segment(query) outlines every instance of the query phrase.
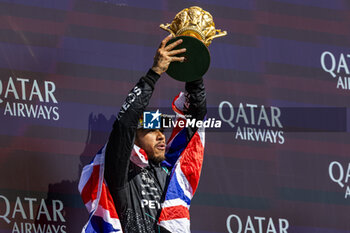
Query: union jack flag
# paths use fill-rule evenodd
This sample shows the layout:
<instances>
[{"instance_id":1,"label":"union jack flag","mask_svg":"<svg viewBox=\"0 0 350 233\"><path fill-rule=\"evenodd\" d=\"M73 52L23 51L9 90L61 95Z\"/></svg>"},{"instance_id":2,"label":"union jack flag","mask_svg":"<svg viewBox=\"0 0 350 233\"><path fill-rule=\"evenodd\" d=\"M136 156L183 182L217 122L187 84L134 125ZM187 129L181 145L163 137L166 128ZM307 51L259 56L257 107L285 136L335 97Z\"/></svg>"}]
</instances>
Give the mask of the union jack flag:
<instances>
[{"instance_id":1,"label":"union jack flag","mask_svg":"<svg viewBox=\"0 0 350 233\"><path fill-rule=\"evenodd\" d=\"M158 224L171 232L180 233L186 233L190 232L190 218L189 211L190 203L198 185L202 166L205 140L204 135L204 128L199 128L195 134L189 142L186 141L186 127L180 127L179 124L174 128L167 145L166 161L163 162L173 167L170 177L169 185L166 192L165 199L161 205L162 207L159 219ZM91 163L84 167L81 176L79 184L79 191L86 207L89 212L89 219L81 233L99 233L122 232L121 225L110 193L104 179L104 161L106 144L96 155ZM172 106L177 116L177 121L187 121L183 112L186 103L185 94L181 92L174 100ZM147 166L148 162L139 147L135 145L130 160L139 166Z\"/></svg>"},{"instance_id":2,"label":"union jack flag","mask_svg":"<svg viewBox=\"0 0 350 233\"><path fill-rule=\"evenodd\" d=\"M78 188L84 203L89 213L89 220L83 228L82 233L101 233L122 232L120 223L114 204L112 197L104 180L104 160L105 156L106 144L95 156L92 162L84 167L80 179Z\"/></svg>"}]
</instances>

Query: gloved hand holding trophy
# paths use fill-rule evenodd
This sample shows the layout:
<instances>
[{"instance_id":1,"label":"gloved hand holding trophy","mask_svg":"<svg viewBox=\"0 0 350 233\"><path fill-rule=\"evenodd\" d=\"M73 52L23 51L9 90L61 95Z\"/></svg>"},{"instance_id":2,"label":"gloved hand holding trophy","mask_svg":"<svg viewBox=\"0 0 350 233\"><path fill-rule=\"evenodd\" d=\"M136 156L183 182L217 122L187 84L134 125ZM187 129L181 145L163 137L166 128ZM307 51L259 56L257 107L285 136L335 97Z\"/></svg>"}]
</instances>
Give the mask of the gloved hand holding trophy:
<instances>
[{"instance_id":1,"label":"gloved hand holding trophy","mask_svg":"<svg viewBox=\"0 0 350 233\"><path fill-rule=\"evenodd\" d=\"M169 66L168 70L166 71L168 75L177 80L187 82L196 80L203 76L208 70L210 63L210 54L208 48L214 38L225 36L228 32L216 29L212 17L210 13L197 6L195 6L184 9L176 15L171 24L161 24L160 27L165 30L171 33L174 37L167 43L170 44L179 39L184 41L174 49L186 48L185 54L180 54L177 56L185 56L185 62L172 62Z\"/></svg>"}]
</instances>

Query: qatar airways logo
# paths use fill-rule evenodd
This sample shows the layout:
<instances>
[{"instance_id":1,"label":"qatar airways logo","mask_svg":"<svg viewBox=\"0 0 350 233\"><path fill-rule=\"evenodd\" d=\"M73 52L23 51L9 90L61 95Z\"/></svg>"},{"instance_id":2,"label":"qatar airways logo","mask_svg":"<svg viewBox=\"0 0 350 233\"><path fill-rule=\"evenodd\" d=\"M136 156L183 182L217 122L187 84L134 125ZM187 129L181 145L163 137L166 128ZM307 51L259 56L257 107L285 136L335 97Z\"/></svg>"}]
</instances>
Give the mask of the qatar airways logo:
<instances>
[{"instance_id":1,"label":"qatar airways logo","mask_svg":"<svg viewBox=\"0 0 350 233\"><path fill-rule=\"evenodd\" d=\"M228 216L226 222L226 226L229 233L249 233L247 232L256 233L288 233L288 229L290 224L288 220L282 218L274 219L270 217L256 216L248 216L244 218L234 214Z\"/></svg>"},{"instance_id":2,"label":"qatar airways logo","mask_svg":"<svg viewBox=\"0 0 350 233\"><path fill-rule=\"evenodd\" d=\"M345 189L345 194L344 198L347 199L349 196L350 198L350 187L349 183L350 175L350 163L346 164L348 165L343 165L343 164L337 161L332 161L329 165L329 176L332 181L337 184L342 188Z\"/></svg>"},{"instance_id":3,"label":"qatar airways logo","mask_svg":"<svg viewBox=\"0 0 350 233\"><path fill-rule=\"evenodd\" d=\"M348 63L350 63L350 54L345 54L341 53L340 55L336 55L329 51L324 51L322 54L320 59L321 65L324 71L330 74L331 79L337 79L337 81L336 88L339 89L350 90L350 72L349 68Z\"/></svg>"},{"instance_id":4,"label":"qatar airways logo","mask_svg":"<svg viewBox=\"0 0 350 233\"><path fill-rule=\"evenodd\" d=\"M239 140L252 141L257 141L269 143L274 143L283 144L285 141L283 133L283 126L280 119L281 115L281 111L280 108L273 106L267 108L263 105L252 104L246 103L247 104L240 103L238 107L235 108L230 102L226 101L222 101L220 104L218 109L220 118L223 122L227 123L229 127L235 131L235 139Z\"/></svg>"},{"instance_id":5,"label":"qatar airways logo","mask_svg":"<svg viewBox=\"0 0 350 233\"><path fill-rule=\"evenodd\" d=\"M45 201L45 199L33 197L21 197L17 196L13 202L10 202L9 198L5 196L0 194L0 224L6 223L11 229L11 231L7 231L5 232L18 233L66 233L66 223L64 205L61 200L57 200ZM44 224L39 222L49 222Z\"/></svg>"},{"instance_id":6,"label":"qatar airways logo","mask_svg":"<svg viewBox=\"0 0 350 233\"><path fill-rule=\"evenodd\" d=\"M39 81L35 79L23 78L18 77L16 78L10 77L6 80L0 80L0 105L3 105L3 115L13 117L29 118L51 120L57 121L60 117L57 99L55 95L56 87L54 82L50 81Z\"/></svg>"}]
</instances>

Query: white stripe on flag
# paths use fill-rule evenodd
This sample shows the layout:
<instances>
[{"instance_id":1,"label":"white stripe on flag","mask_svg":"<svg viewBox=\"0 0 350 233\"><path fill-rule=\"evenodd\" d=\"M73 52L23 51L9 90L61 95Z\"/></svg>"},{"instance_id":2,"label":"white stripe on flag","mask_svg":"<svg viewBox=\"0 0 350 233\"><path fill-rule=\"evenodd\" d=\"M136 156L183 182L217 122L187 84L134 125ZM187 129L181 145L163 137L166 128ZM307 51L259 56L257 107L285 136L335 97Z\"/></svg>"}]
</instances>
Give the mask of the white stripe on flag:
<instances>
[{"instance_id":1,"label":"white stripe on flag","mask_svg":"<svg viewBox=\"0 0 350 233\"><path fill-rule=\"evenodd\" d=\"M83 168L79 182L78 189L81 195L83 189L90 178L93 171L93 164L89 164L89 165L84 166L84 168Z\"/></svg>"},{"instance_id":2,"label":"white stripe on flag","mask_svg":"<svg viewBox=\"0 0 350 233\"><path fill-rule=\"evenodd\" d=\"M185 218L180 218L182 219L176 219L172 220L162 221L159 223L159 225L165 228L173 233L190 233L190 223L189 219Z\"/></svg>"},{"instance_id":3,"label":"white stripe on flag","mask_svg":"<svg viewBox=\"0 0 350 233\"><path fill-rule=\"evenodd\" d=\"M188 208L190 207L186 202L179 198L175 198L177 199L173 199L164 201L164 203L162 203L162 208L168 207L179 206L180 206L180 205L185 207Z\"/></svg>"},{"instance_id":4,"label":"white stripe on flag","mask_svg":"<svg viewBox=\"0 0 350 233\"><path fill-rule=\"evenodd\" d=\"M91 211L92 209L92 201L90 201L86 203L85 206L90 214Z\"/></svg>"},{"instance_id":5,"label":"white stripe on flag","mask_svg":"<svg viewBox=\"0 0 350 233\"><path fill-rule=\"evenodd\" d=\"M102 217L104 221L110 224L116 229L121 229L121 227L120 220L117 218L113 218L110 216L110 212L99 205L97 209L94 214L96 216Z\"/></svg>"},{"instance_id":6,"label":"white stripe on flag","mask_svg":"<svg viewBox=\"0 0 350 233\"><path fill-rule=\"evenodd\" d=\"M183 173L181 169L181 163L179 162L176 167L175 172L175 173L178 183L186 196L190 199L192 199L193 195L192 196L193 190L185 175Z\"/></svg>"}]
</instances>

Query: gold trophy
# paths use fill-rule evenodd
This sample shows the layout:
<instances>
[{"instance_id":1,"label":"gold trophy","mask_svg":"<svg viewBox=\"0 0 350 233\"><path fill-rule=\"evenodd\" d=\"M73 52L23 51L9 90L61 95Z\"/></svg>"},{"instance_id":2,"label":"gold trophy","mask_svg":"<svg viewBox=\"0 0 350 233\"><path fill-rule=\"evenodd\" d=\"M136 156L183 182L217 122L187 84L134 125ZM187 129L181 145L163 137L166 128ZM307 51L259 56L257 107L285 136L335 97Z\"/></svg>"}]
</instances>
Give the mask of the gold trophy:
<instances>
[{"instance_id":1,"label":"gold trophy","mask_svg":"<svg viewBox=\"0 0 350 233\"><path fill-rule=\"evenodd\" d=\"M168 43L169 44L179 39L184 41L174 49L186 48L185 54L180 54L177 56L184 56L185 60L183 63L179 62L172 62L167 70L167 74L176 80L188 82L189 81L193 81L203 76L208 70L210 63L210 54L208 48L214 38L215 38L227 35L227 32L216 29L213 20L213 18L210 13L197 6L192 6L192 7L184 9L177 14L171 24L161 24L160 27L169 32L174 36Z\"/></svg>"}]
</instances>

